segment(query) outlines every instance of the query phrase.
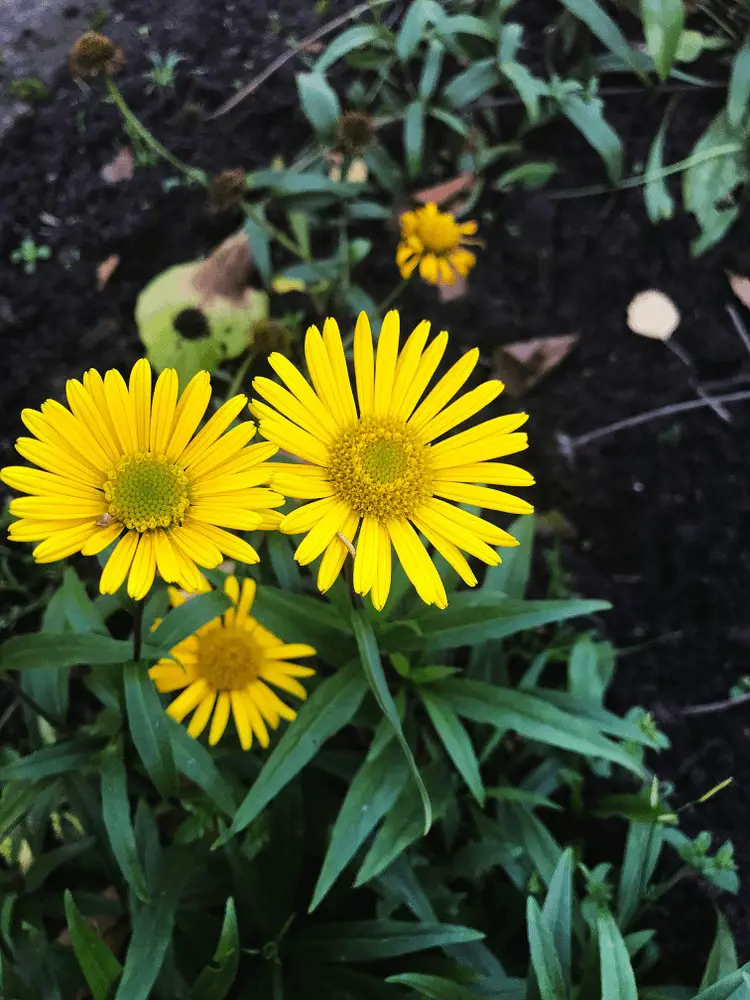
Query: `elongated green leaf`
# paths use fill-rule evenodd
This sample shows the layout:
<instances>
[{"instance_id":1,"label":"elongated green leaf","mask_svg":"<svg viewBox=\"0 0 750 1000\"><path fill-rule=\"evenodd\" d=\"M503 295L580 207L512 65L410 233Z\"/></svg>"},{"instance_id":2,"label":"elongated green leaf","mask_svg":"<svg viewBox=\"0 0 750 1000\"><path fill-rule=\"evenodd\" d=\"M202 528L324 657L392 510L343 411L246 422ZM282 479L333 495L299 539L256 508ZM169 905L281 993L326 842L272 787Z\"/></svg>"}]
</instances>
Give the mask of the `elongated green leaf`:
<instances>
[{"instance_id":1,"label":"elongated green leaf","mask_svg":"<svg viewBox=\"0 0 750 1000\"><path fill-rule=\"evenodd\" d=\"M176 645L194 633L204 625L221 615L232 606L232 600L221 590L214 590L208 593L196 595L172 610L152 634L151 645L164 650L164 655Z\"/></svg>"},{"instance_id":2,"label":"elongated green leaf","mask_svg":"<svg viewBox=\"0 0 750 1000\"><path fill-rule=\"evenodd\" d=\"M422 973L407 973L389 977L385 982L405 986L413 990L420 995L426 997L430 1000L476 1000L477 993L465 986L443 977Z\"/></svg>"},{"instance_id":3,"label":"elongated green leaf","mask_svg":"<svg viewBox=\"0 0 750 1000\"><path fill-rule=\"evenodd\" d=\"M300 710L293 724L286 731L266 761L258 777L238 809L231 827L219 840L217 846L249 825L282 788L286 786L315 755L322 744L347 724L357 711L367 689L367 683L357 662L346 666L319 686Z\"/></svg>"},{"instance_id":4,"label":"elongated green leaf","mask_svg":"<svg viewBox=\"0 0 750 1000\"><path fill-rule=\"evenodd\" d=\"M492 43L497 42L497 26L488 20L467 14L459 14L445 18L437 28L438 35L448 40L453 36L461 34L468 34Z\"/></svg>"},{"instance_id":5,"label":"elongated green leaf","mask_svg":"<svg viewBox=\"0 0 750 1000\"><path fill-rule=\"evenodd\" d=\"M717 910L717 926L714 940L700 984L701 990L718 983L725 977L735 972L738 967L737 954L731 930L723 915Z\"/></svg>"},{"instance_id":6,"label":"elongated green leaf","mask_svg":"<svg viewBox=\"0 0 750 1000\"><path fill-rule=\"evenodd\" d=\"M566 990L571 991L573 890L573 875L575 863L572 848L567 848L561 855L549 884L548 890L542 910L542 919L553 942L556 954L559 960L563 980Z\"/></svg>"},{"instance_id":7,"label":"elongated green leaf","mask_svg":"<svg viewBox=\"0 0 750 1000\"><path fill-rule=\"evenodd\" d=\"M747 1000L750 995L750 989L747 978L750 973L750 963L746 963L742 968L726 976L717 983L702 990L690 998L690 1000Z\"/></svg>"},{"instance_id":8,"label":"elongated green leaf","mask_svg":"<svg viewBox=\"0 0 750 1000\"><path fill-rule=\"evenodd\" d=\"M129 727L133 742L144 766L151 779L163 797L167 798L177 794L178 782L166 716L155 687L143 665L131 662L124 667L124 688ZM192 598L187 605L201 598Z\"/></svg>"},{"instance_id":9,"label":"elongated green leaf","mask_svg":"<svg viewBox=\"0 0 750 1000\"><path fill-rule=\"evenodd\" d=\"M56 781L36 780L32 783L22 782L5 784L0 795L0 840L4 840L25 817L35 805L39 805L44 799L50 800L55 794Z\"/></svg>"},{"instance_id":10,"label":"elongated green leaf","mask_svg":"<svg viewBox=\"0 0 750 1000\"><path fill-rule=\"evenodd\" d=\"M359 196L362 190L362 183L335 181L326 174L312 169L300 172L283 171L269 169L256 172L249 176L248 185L254 189L268 188L274 194L280 197L300 196L305 198L309 207L312 194L331 195L340 198Z\"/></svg>"},{"instance_id":11,"label":"elongated green leaf","mask_svg":"<svg viewBox=\"0 0 750 1000\"><path fill-rule=\"evenodd\" d=\"M431 39L428 45L428 51L423 66L418 89L419 97L424 101L430 100L438 84L443 64L445 49L443 45L435 39Z\"/></svg>"},{"instance_id":12,"label":"elongated green leaf","mask_svg":"<svg viewBox=\"0 0 750 1000\"><path fill-rule=\"evenodd\" d=\"M144 873L138 856L130 810L125 767L119 754L113 751L104 755L101 766L101 779L102 813L112 852L125 880L136 895L144 902L148 902L149 894Z\"/></svg>"},{"instance_id":13,"label":"elongated green leaf","mask_svg":"<svg viewBox=\"0 0 750 1000\"><path fill-rule=\"evenodd\" d=\"M625 851L618 888L617 907L617 922L621 929L626 930L636 915L639 907L644 903L649 883L654 873L663 842L661 825L651 822L632 822L629 827Z\"/></svg>"},{"instance_id":14,"label":"elongated green leaf","mask_svg":"<svg viewBox=\"0 0 750 1000\"><path fill-rule=\"evenodd\" d=\"M402 727L400 718L383 671L380 653L375 635L371 625L356 611L352 616L352 624L364 674L375 698L384 715L392 725L397 739L402 749L420 795L424 812L424 832L426 836L432 823L432 809L430 799Z\"/></svg>"},{"instance_id":15,"label":"elongated green leaf","mask_svg":"<svg viewBox=\"0 0 750 1000\"><path fill-rule=\"evenodd\" d=\"M428 688L423 688L420 693L423 703L444 747L472 794L480 805L484 805L485 793L478 761L472 742L461 721L448 702L438 696Z\"/></svg>"},{"instance_id":16,"label":"elongated green leaf","mask_svg":"<svg viewBox=\"0 0 750 1000\"><path fill-rule=\"evenodd\" d=\"M668 105L658 131L651 146L644 173L646 181L644 188L644 198L646 210L650 221L654 223L672 218L674 211L674 200L669 191L666 180L662 175L664 167L664 152L667 130L677 101L673 100Z\"/></svg>"},{"instance_id":17,"label":"elongated green leaf","mask_svg":"<svg viewBox=\"0 0 750 1000\"><path fill-rule=\"evenodd\" d=\"M176 766L178 771L201 788L226 815L230 817L234 815L236 807L233 794L221 774L211 754L200 742L189 735L184 727L170 718L166 718Z\"/></svg>"},{"instance_id":18,"label":"elongated green leaf","mask_svg":"<svg viewBox=\"0 0 750 1000\"><path fill-rule=\"evenodd\" d=\"M568 690L572 696L586 702L601 703L604 691L598 674L597 653L596 648L590 636L584 635L574 644L568 663Z\"/></svg>"},{"instance_id":19,"label":"elongated green leaf","mask_svg":"<svg viewBox=\"0 0 750 1000\"><path fill-rule=\"evenodd\" d=\"M502 79L494 58L489 57L478 61L452 78L442 91L442 95L447 104L454 109L462 108L476 100L498 85Z\"/></svg>"},{"instance_id":20,"label":"elongated green leaf","mask_svg":"<svg viewBox=\"0 0 750 1000\"><path fill-rule=\"evenodd\" d=\"M0 767L0 782L33 781L81 770L87 769L94 764L99 746L83 739L61 741L41 748L23 757L19 757Z\"/></svg>"},{"instance_id":21,"label":"elongated green leaf","mask_svg":"<svg viewBox=\"0 0 750 1000\"><path fill-rule=\"evenodd\" d=\"M632 966L623 937L613 917L608 911L600 910L597 916L597 928L599 947L601 985L602 997L606 997L610 1000L638 1000L638 991Z\"/></svg>"},{"instance_id":22,"label":"elongated green leaf","mask_svg":"<svg viewBox=\"0 0 750 1000\"><path fill-rule=\"evenodd\" d=\"M742 48L738 51L733 60L727 102L727 119L730 129L738 129L747 115L750 98L750 41L746 40Z\"/></svg>"},{"instance_id":23,"label":"elongated green leaf","mask_svg":"<svg viewBox=\"0 0 750 1000\"><path fill-rule=\"evenodd\" d=\"M335 608L317 598L287 592L277 588L265 586L259 588L253 607L253 616L265 627L286 642L307 642L314 646L319 657L336 666L355 652L349 625Z\"/></svg>"},{"instance_id":24,"label":"elongated green leaf","mask_svg":"<svg viewBox=\"0 0 750 1000\"><path fill-rule=\"evenodd\" d=\"M220 938L211 964L201 972L190 993L190 1000L223 1000L228 994L236 978L239 961L240 944L234 900L230 897L226 903L224 919Z\"/></svg>"},{"instance_id":25,"label":"elongated green leaf","mask_svg":"<svg viewBox=\"0 0 750 1000\"><path fill-rule=\"evenodd\" d=\"M524 597L530 574L536 519L534 514L520 516L513 521L508 530L519 543L517 547L504 549L502 553L502 561L496 566L488 567L483 584L483 589L503 593L509 598L519 600Z\"/></svg>"},{"instance_id":26,"label":"elongated green leaf","mask_svg":"<svg viewBox=\"0 0 750 1000\"><path fill-rule=\"evenodd\" d=\"M299 566L294 559L292 546L289 537L276 531L267 533L268 552L274 573L281 589L287 593L302 590L302 578Z\"/></svg>"},{"instance_id":27,"label":"elongated green leaf","mask_svg":"<svg viewBox=\"0 0 750 1000\"><path fill-rule=\"evenodd\" d=\"M668 77L676 56L684 25L685 12L682 0L640 0L641 15L646 41L647 52L652 58L659 77L664 80Z\"/></svg>"},{"instance_id":28,"label":"elongated green leaf","mask_svg":"<svg viewBox=\"0 0 750 1000\"><path fill-rule=\"evenodd\" d=\"M0 646L0 670L22 670L43 667L63 668L81 664L93 665L123 663L132 657L132 643L93 633L79 634L63 632L59 633L40 633L18 636L9 639Z\"/></svg>"},{"instance_id":29,"label":"elongated green leaf","mask_svg":"<svg viewBox=\"0 0 750 1000\"><path fill-rule=\"evenodd\" d=\"M434 0L413 0L402 20L396 40L396 52L401 62L406 62L412 58L424 36L428 24L439 24L443 22L445 14L440 5Z\"/></svg>"},{"instance_id":30,"label":"elongated green leaf","mask_svg":"<svg viewBox=\"0 0 750 1000\"><path fill-rule=\"evenodd\" d=\"M96 837L84 837L36 855L24 879L26 891L30 893L36 892L44 884L48 877L61 867L93 848L96 843Z\"/></svg>"},{"instance_id":31,"label":"elongated green leaf","mask_svg":"<svg viewBox=\"0 0 750 1000\"><path fill-rule=\"evenodd\" d=\"M325 897L334 882L384 816L391 810L409 777L409 773L400 748L392 738L390 743L373 759L366 758L351 783L333 827L330 843L315 888L309 910L314 910Z\"/></svg>"},{"instance_id":32,"label":"elongated green leaf","mask_svg":"<svg viewBox=\"0 0 750 1000\"><path fill-rule=\"evenodd\" d=\"M435 923L434 924L384 919L319 925L299 939L297 945L299 950L314 957L316 961L331 962L366 962L395 957L429 949L481 940L485 936L480 932L463 926Z\"/></svg>"},{"instance_id":33,"label":"elongated green leaf","mask_svg":"<svg viewBox=\"0 0 750 1000\"><path fill-rule=\"evenodd\" d=\"M641 77L642 73L634 51L617 25L596 0L562 0L563 4L577 17L586 24L590 31L614 54L618 56Z\"/></svg>"},{"instance_id":34,"label":"elongated green leaf","mask_svg":"<svg viewBox=\"0 0 750 1000\"><path fill-rule=\"evenodd\" d=\"M530 895L527 899L526 915L527 919L527 930L532 967L536 977L540 993L544 1000L567 1000L567 994L563 978L560 961L556 951L554 940L543 918L538 903Z\"/></svg>"},{"instance_id":35,"label":"elongated green leaf","mask_svg":"<svg viewBox=\"0 0 750 1000\"><path fill-rule=\"evenodd\" d=\"M608 609L610 605L603 601L578 599L539 601L510 600L492 592L484 595L485 601L478 603L478 594L457 594L445 610L426 609L415 618L424 635L404 636L400 647L401 651L417 650L431 651L475 644L495 639L505 638L523 631Z\"/></svg>"},{"instance_id":36,"label":"elongated green leaf","mask_svg":"<svg viewBox=\"0 0 750 1000\"><path fill-rule=\"evenodd\" d=\"M692 164L683 174L683 199L685 208L695 216L701 228L701 236L692 243L692 253L696 256L708 249L721 239L738 216L738 209L731 199L736 188L747 181L749 175L744 153L744 136L730 127L726 111L721 111L712 121L695 146L691 155ZM730 198L728 207L724 207L724 202Z\"/></svg>"},{"instance_id":37,"label":"elongated green leaf","mask_svg":"<svg viewBox=\"0 0 750 1000\"><path fill-rule=\"evenodd\" d=\"M493 189L501 191L511 190L516 185L532 190L543 187L559 169L553 161L531 161L505 171L492 185ZM516 553L517 549L510 549L510 553Z\"/></svg>"},{"instance_id":38,"label":"elongated green leaf","mask_svg":"<svg viewBox=\"0 0 750 1000\"><path fill-rule=\"evenodd\" d=\"M459 715L477 722L492 725L503 731L513 730L523 737L595 758L610 760L640 774L640 769L626 751L602 735L594 725L561 711L554 706L530 693L501 688L484 682L461 679L449 679L435 684L435 689Z\"/></svg>"},{"instance_id":39,"label":"elongated green leaf","mask_svg":"<svg viewBox=\"0 0 750 1000\"><path fill-rule=\"evenodd\" d=\"M80 914L70 890L65 890L64 897L66 920L72 947L81 970L94 1000L107 1000L114 985L117 981L122 970L121 964L97 934L89 922Z\"/></svg>"},{"instance_id":40,"label":"elongated green leaf","mask_svg":"<svg viewBox=\"0 0 750 1000\"><path fill-rule=\"evenodd\" d=\"M318 72L311 73L298 73L296 77L298 92L303 112L316 132L325 135L331 132L341 114L341 106L337 95L322 73Z\"/></svg>"},{"instance_id":41,"label":"elongated green leaf","mask_svg":"<svg viewBox=\"0 0 750 1000\"><path fill-rule=\"evenodd\" d=\"M248 239L253 261L256 266L265 286L270 285L272 278L272 266L270 240L263 207L259 205L248 206L244 229L246 235Z\"/></svg>"},{"instance_id":42,"label":"elongated green leaf","mask_svg":"<svg viewBox=\"0 0 750 1000\"><path fill-rule=\"evenodd\" d=\"M189 853L173 849L161 871L161 880L154 887L152 904L138 907L132 919L133 931L126 954L122 977L113 1000L143 1000L151 995L151 991L161 968L172 934L177 906L184 886L192 873L193 861Z\"/></svg>"},{"instance_id":43,"label":"elongated green leaf","mask_svg":"<svg viewBox=\"0 0 750 1000\"><path fill-rule=\"evenodd\" d=\"M107 635L106 626L99 611L87 593L85 587L72 567L66 567L63 574L62 592L64 599L65 614L72 630L79 634L92 632Z\"/></svg>"},{"instance_id":44,"label":"elongated green leaf","mask_svg":"<svg viewBox=\"0 0 750 1000\"><path fill-rule=\"evenodd\" d=\"M353 51L370 45L382 39L383 35L382 29L373 25L355 25L336 36L320 56L315 65L315 74L323 74L332 65L341 58Z\"/></svg>"},{"instance_id":45,"label":"elongated green leaf","mask_svg":"<svg viewBox=\"0 0 750 1000\"><path fill-rule=\"evenodd\" d=\"M585 101L580 94L569 93L562 102L560 106L563 113L597 152L603 161L611 181L615 184L621 180L623 172L623 145L616 132L604 117L604 105L600 98L594 96Z\"/></svg>"},{"instance_id":46,"label":"elongated green leaf","mask_svg":"<svg viewBox=\"0 0 750 1000\"><path fill-rule=\"evenodd\" d=\"M413 101L408 105L404 114L404 127L403 125L405 155L408 173L411 179L417 178L421 170L424 144L425 116L424 104L420 101Z\"/></svg>"}]
</instances>

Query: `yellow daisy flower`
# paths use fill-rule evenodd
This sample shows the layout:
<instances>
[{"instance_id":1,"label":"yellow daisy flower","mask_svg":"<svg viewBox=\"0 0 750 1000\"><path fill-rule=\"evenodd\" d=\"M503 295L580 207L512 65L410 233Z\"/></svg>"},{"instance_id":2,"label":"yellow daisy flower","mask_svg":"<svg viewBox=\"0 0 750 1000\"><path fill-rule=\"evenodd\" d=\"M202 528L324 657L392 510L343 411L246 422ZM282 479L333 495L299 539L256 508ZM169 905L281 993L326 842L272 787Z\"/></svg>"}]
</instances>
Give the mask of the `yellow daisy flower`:
<instances>
[{"instance_id":1,"label":"yellow daisy flower","mask_svg":"<svg viewBox=\"0 0 750 1000\"><path fill-rule=\"evenodd\" d=\"M478 241L469 238L477 233L477 224L474 220L459 224L452 214L440 212L434 202L401 214L401 238L396 255L396 263L403 279L408 279L419 264L419 274L427 283L454 285L457 276L466 277L476 262L475 254L465 247L469 245L477 245Z\"/></svg>"},{"instance_id":2,"label":"yellow daisy flower","mask_svg":"<svg viewBox=\"0 0 750 1000\"><path fill-rule=\"evenodd\" d=\"M423 601L443 608L447 604L445 589L417 531L441 554L469 586L478 582L460 549L493 566L501 561L493 547L518 544L509 533L455 505L466 504L518 514L534 509L525 501L482 484L528 486L535 480L521 468L491 461L527 448L527 434L516 432L528 417L517 413L486 421L451 437L445 436L496 398L504 387L498 380L485 382L451 403L474 369L480 353L475 349L466 354L424 395L446 348L449 336L443 331L427 346L430 323L419 323L399 353L400 315L392 310L384 320L375 357L369 321L363 312L359 317L354 336L354 362L358 408L353 393L337 322L327 319L322 334L313 325L306 334L305 352L311 385L288 359L275 352L268 360L286 388L267 378L255 378L253 388L267 403L253 399L251 406L264 436L307 464L274 464L273 487L288 496L311 501L284 517L279 530L291 534L307 533L294 555L300 564L307 564L322 554L317 585L325 593L336 579L359 528L352 581L357 594L370 595L375 608L382 609L390 590L392 547Z\"/></svg>"},{"instance_id":3,"label":"yellow daisy flower","mask_svg":"<svg viewBox=\"0 0 750 1000\"><path fill-rule=\"evenodd\" d=\"M38 467L10 466L0 470L0 480L29 496L13 500L9 511L18 518L9 528L10 541L39 542L32 554L38 563L54 562L78 552L93 556L120 538L102 571L100 592L114 594L128 577L128 595L139 600L147 594L158 571L164 580L190 590L200 590L202 578L199 568L214 569L227 557L249 563L258 562L258 555L249 544L224 529L246 530L277 527L281 517L270 509L283 504L283 496L259 486L268 482L269 466L264 464L278 449L264 442L247 447L257 428L247 420L227 431L248 401L240 394L225 402L196 434L212 395L209 373L198 372L178 398L178 376L172 368L162 372L151 392L152 373L147 360L136 362L127 385L117 370L107 370L104 378L94 369L66 385L68 407L49 399L39 410L25 409L20 416L33 437L19 437L15 450Z\"/></svg>"},{"instance_id":4,"label":"yellow daisy flower","mask_svg":"<svg viewBox=\"0 0 750 1000\"><path fill-rule=\"evenodd\" d=\"M231 710L242 747L247 751L255 738L264 749L269 743L268 728L277 729L281 718L292 721L297 713L283 702L269 684L304 701L307 692L297 678L313 676L314 669L288 662L293 659L315 655L315 649L305 644L285 644L249 615L257 589L252 579L243 579L241 587L236 577L229 576L223 587L236 606L205 625L171 650L171 658L161 660L148 671L158 690L163 693L181 691L166 710L179 723L194 711L187 730L191 736L197 737L205 730L210 718L209 743L214 746L225 732ZM171 606L182 604L187 596L170 587Z\"/></svg>"}]
</instances>

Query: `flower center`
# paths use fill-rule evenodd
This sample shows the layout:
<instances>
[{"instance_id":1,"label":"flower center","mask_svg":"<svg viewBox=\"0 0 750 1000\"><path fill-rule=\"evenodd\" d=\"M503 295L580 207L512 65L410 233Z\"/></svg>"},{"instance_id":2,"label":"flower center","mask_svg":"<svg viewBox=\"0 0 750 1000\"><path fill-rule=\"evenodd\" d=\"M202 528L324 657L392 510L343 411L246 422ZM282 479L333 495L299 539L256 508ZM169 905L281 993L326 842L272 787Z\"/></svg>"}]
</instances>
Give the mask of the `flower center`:
<instances>
[{"instance_id":1,"label":"flower center","mask_svg":"<svg viewBox=\"0 0 750 1000\"><path fill-rule=\"evenodd\" d=\"M439 214L420 218L417 234L423 243L426 250L439 254L455 249L461 243L461 235L459 227L453 217L447 214Z\"/></svg>"},{"instance_id":2,"label":"flower center","mask_svg":"<svg viewBox=\"0 0 750 1000\"><path fill-rule=\"evenodd\" d=\"M146 453L122 457L114 469L110 469L104 487L105 497L109 504L108 512L111 517L127 527L142 532L152 529L181 524L190 502L187 477L183 469L162 457Z\"/></svg>"},{"instance_id":3,"label":"flower center","mask_svg":"<svg viewBox=\"0 0 750 1000\"><path fill-rule=\"evenodd\" d=\"M411 516L431 493L432 477L428 459L429 449L421 443L405 422L389 417L365 416L355 425L344 431L330 447L329 477L338 498L360 516L370 516L381 522Z\"/></svg>"},{"instance_id":4,"label":"flower center","mask_svg":"<svg viewBox=\"0 0 750 1000\"><path fill-rule=\"evenodd\" d=\"M249 630L233 627L223 627L212 630L199 638L198 672L214 690L221 691L241 690L257 678L261 663L260 649Z\"/></svg>"}]
</instances>

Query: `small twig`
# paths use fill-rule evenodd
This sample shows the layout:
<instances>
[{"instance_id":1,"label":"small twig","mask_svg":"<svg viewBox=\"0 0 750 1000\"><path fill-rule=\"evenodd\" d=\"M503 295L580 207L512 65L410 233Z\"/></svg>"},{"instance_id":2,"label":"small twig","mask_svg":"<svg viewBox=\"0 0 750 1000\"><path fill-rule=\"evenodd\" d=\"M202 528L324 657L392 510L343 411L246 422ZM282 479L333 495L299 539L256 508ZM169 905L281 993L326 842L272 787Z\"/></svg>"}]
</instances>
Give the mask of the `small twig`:
<instances>
[{"instance_id":1,"label":"small twig","mask_svg":"<svg viewBox=\"0 0 750 1000\"><path fill-rule=\"evenodd\" d=\"M683 715L693 716L717 713L736 706L750 702L750 692L732 698L728 698L720 701L698 705L685 707L681 710Z\"/></svg>"},{"instance_id":2,"label":"small twig","mask_svg":"<svg viewBox=\"0 0 750 1000\"><path fill-rule=\"evenodd\" d=\"M638 414L575 437L561 434L558 438L564 453L572 454L576 448L615 433L621 430L627 429L661 418L701 408L710 404L706 398L668 405ZM744 391L711 398L714 404L726 404L750 400L750 391Z\"/></svg>"},{"instance_id":3,"label":"small twig","mask_svg":"<svg viewBox=\"0 0 750 1000\"><path fill-rule=\"evenodd\" d=\"M719 418L728 423L731 423L731 417L727 410L719 404L701 384L697 380L694 376L694 361L681 345L670 339L666 341L666 345L671 352L683 363L690 373L690 384L700 398L705 400Z\"/></svg>"},{"instance_id":4,"label":"small twig","mask_svg":"<svg viewBox=\"0 0 750 1000\"><path fill-rule=\"evenodd\" d=\"M727 304L726 309L738 334L749 354L750 354L750 337L736 309L731 305Z\"/></svg>"},{"instance_id":5,"label":"small twig","mask_svg":"<svg viewBox=\"0 0 750 1000\"><path fill-rule=\"evenodd\" d=\"M333 19L306 37L288 51L282 54L252 80L216 110L207 116L207 120L211 121L223 116L233 109L243 100L250 95L276 72L308 45L321 39L349 21L357 17L372 8L393 2L393 0L365 0L346 13Z\"/></svg>"}]
</instances>

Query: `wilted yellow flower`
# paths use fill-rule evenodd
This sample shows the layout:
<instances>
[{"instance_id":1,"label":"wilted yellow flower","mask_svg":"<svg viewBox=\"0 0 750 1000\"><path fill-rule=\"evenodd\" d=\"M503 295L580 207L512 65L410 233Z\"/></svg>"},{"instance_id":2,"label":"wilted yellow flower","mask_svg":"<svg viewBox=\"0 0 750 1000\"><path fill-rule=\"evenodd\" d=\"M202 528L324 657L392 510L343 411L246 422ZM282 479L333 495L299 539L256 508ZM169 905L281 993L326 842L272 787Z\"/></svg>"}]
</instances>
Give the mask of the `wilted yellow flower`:
<instances>
[{"instance_id":1,"label":"wilted yellow flower","mask_svg":"<svg viewBox=\"0 0 750 1000\"><path fill-rule=\"evenodd\" d=\"M353 582L356 593L369 594L376 609L384 607L391 583L392 548L423 601L445 608L447 600L442 580L417 531L430 543L471 587L478 582L460 549L493 566L501 561L493 546L517 545L510 533L458 507L464 504L519 514L532 512L531 505L508 493L477 484L529 486L534 477L518 467L490 461L527 448L527 434L517 432L528 416L518 413L489 420L449 437L456 426L470 419L500 394L504 385L495 380L485 382L451 403L471 375L480 354L476 348L465 355L424 396L446 348L449 336L443 331L427 346L430 324L419 323L399 353L400 322L398 312L390 311L383 324L375 357L369 321L362 312L354 334L354 361L358 406L355 401L337 322L326 319L322 335L316 327L308 329L305 346L310 383L287 358L275 353L268 360L286 388L263 376L255 379L252 388L268 402L253 399L251 406L264 436L307 464L274 464L273 489L308 502L284 517L279 528L287 534L306 534L294 556L304 566L322 554L317 583L323 593L333 585L359 530L355 549Z\"/></svg>"},{"instance_id":2,"label":"wilted yellow flower","mask_svg":"<svg viewBox=\"0 0 750 1000\"><path fill-rule=\"evenodd\" d=\"M476 263L476 254L465 248L478 242L469 238L477 232L477 223L473 221L459 223L452 214L440 212L434 202L401 215L401 238L396 255L396 263L404 280L409 278L418 265L421 277L428 283L454 285L457 276L465 278Z\"/></svg>"},{"instance_id":3,"label":"wilted yellow flower","mask_svg":"<svg viewBox=\"0 0 750 1000\"><path fill-rule=\"evenodd\" d=\"M246 447L255 433L255 425L247 420L228 430L245 406L248 398L239 394L223 404L196 435L212 395L209 373L198 372L179 397L177 373L172 369L163 370L151 392L152 372L146 359L136 362L127 385L118 371L108 370L103 378L94 368L85 373L83 381L69 380L66 387L68 408L50 399L39 410L25 409L20 416L33 436L18 438L16 450L39 469L13 465L0 470L0 479L29 496L11 501L10 512L18 518L9 528L10 541L39 541L32 554L38 563L54 562L78 552L93 556L120 538L102 571L100 592L114 594L128 577L128 595L139 600L148 593L157 570L164 580L190 590L200 589L202 577L198 567L215 568L227 557L250 563L258 562L258 555L248 543L227 531L277 527L280 517L270 509L281 505L284 497L261 486L268 482L269 467L263 463L278 450L265 442Z\"/></svg>"},{"instance_id":4,"label":"wilted yellow flower","mask_svg":"<svg viewBox=\"0 0 750 1000\"><path fill-rule=\"evenodd\" d=\"M229 576L223 587L236 606L208 623L171 650L169 659L161 660L148 672L161 693L181 691L168 707L167 713L180 723L193 711L187 733L196 738L205 730L210 718L209 743L215 745L225 731L231 710L243 750L250 749L254 738L265 748L269 743L268 728L276 729L281 719L293 720L297 713L283 702L273 687L304 700L307 692L297 678L310 677L315 671L288 661L315 655L315 649L305 644L285 644L249 615L257 588L253 580L245 579L241 586L235 576ZM184 603L185 595L170 588L172 607Z\"/></svg>"}]
</instances>

